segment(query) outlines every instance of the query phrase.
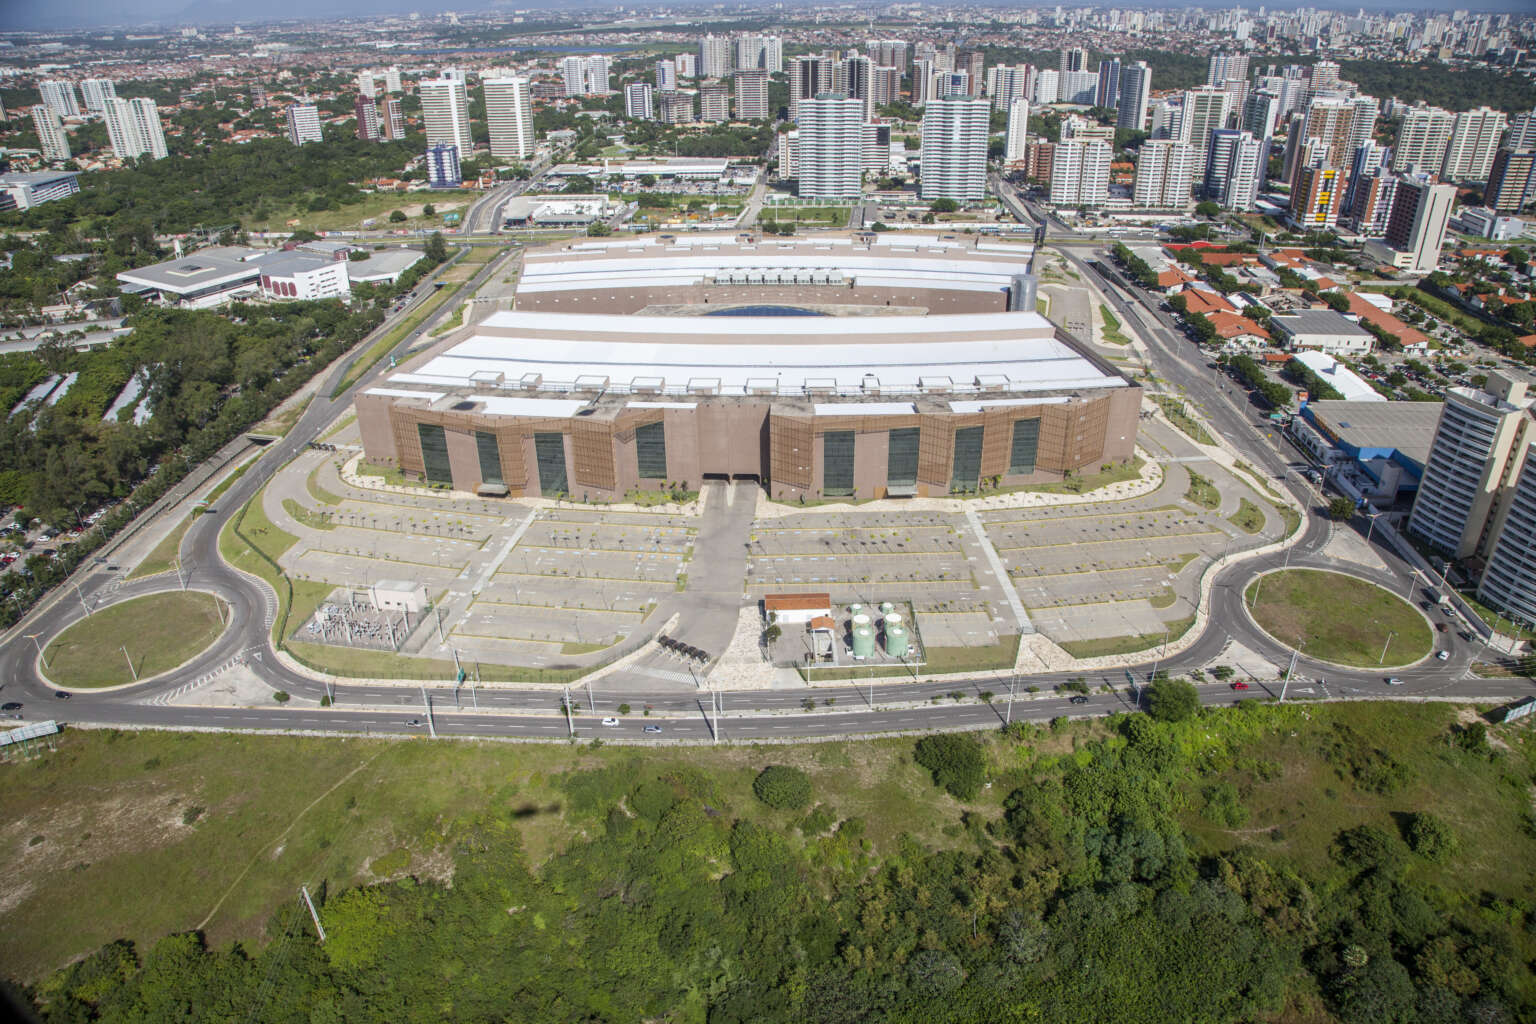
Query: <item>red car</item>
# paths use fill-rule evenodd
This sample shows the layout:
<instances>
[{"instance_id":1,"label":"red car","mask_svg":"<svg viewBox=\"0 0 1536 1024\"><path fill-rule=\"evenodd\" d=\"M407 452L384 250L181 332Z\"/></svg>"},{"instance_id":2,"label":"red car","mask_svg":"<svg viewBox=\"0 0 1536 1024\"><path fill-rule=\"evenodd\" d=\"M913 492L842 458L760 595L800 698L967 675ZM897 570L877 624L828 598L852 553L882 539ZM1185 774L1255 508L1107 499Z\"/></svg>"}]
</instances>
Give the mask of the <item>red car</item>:
<instances>
[{"instance_id":1,"label":"red car","mask_svg":"<svg viewBox=\"0 0 1536 1024\"><path fill-rule=\"evenodd\" d=\"M1240 681L1236 681L1231 684L1231 688L1236 691L1242 691L1247 690L1251 687L1246 682Z\"/></svg>"}]
</instances>

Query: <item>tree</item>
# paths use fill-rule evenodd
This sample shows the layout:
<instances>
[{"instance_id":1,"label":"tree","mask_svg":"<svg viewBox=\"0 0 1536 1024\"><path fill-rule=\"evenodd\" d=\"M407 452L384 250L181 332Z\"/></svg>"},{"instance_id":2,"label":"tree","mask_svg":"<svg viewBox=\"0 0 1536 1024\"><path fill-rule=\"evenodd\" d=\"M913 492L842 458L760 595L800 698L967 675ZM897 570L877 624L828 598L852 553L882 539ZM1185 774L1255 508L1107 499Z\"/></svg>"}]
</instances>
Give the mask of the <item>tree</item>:
<instances>
[{"instance_id":1,"label":"tree","mask_svg":"<svg viewBox=\"0 0 1536 1024\"><path fill-rule=\"evenodd\" d=\"M770 624L764 631L763 636L765 641L769 644L775 643L782 636L782 628L776 624Z\"/></svg>"},{"instance_id":2,"label":"tree","mask_svg":"<svg viewBox=\"0 0 1536 1024\"><path fill-rule=\"evenodd\" d=\"M1147 688L1147 710L1149 715L1156 720L1170 722L1184 721L1194 716L1199 711L1199 695L1195 687L1186 681L1169 679L1156 681Z\"/></svg>"},{"instance_id":3,"label":"tree","mask_svg":"<svg viewBox=\"0 0 1536 1024\"><path fill-rule=\"evenodd\" d=\"M424 205L422 210L423 216L430 217L435 216L436 213L434 205L429 203Z\"/></svg>"},{"instance_id":4,"label":"tree","mask_svg":"<svg viewBox=\"0 0 1536 1024\"><path fill-rule=\"evenodd\" d=\"M588 225L586 232L587 236L592 237L605 237L612 235L612 228L607 224L600 221L595 221Z\"/></svg>"},{"instance_id":5,"label":"tree","mask_svg":"<svg viewBox=\"0 0 1536 1024\"><path fill-rule=\"evenodd\" d=\"M1220 205L1213 201L1207 200L1199 203L1195 206L1195 211L1198 216L1204 217L1209 219L1214 218L1220 215L1221 209Z\"/></svg>"},{"instance_id":6,"label":"tree","mask_svg":"<svg viewBox=\"0 0 1536 1024\"><path fill-rule=\"evenodd\" d=\"M441 263L449 257L445 241L441 232L433 232L427 242L424 250L427 258L435 263Z\"/></svg>"},{"instance_id":7,"label":"tree","mask_svg":"<svg viewBox=\"0 0 1536 1024\"><path fill-rule=\"evenodd\" d=\"M1347 520L1354 514L1356 507L1354 500L1343 496L1330 500L1328 507L1328 514L1331 519L1341 522Z\"/></svg>"},{"instance_id":8,"label":"tree","mask_svg":"<svg viewBox=\"0 0 1536 1024\"><path fill-rule=\"evenodd\" d=\"M809 803L812 795L811 779L804 772L791 766L771 765L761 771L753 781L753 791L759 800L771 807L782 810L802 808Z\"/></svg>"},{"instance_id":9,"label":"tree","mask_svg":"<svg viewBox=\"0 0 1536 1024\"><path fill-rule=\"evenodd\" d=\"M1431 861L1444 861L1459 850L1459 839L1449 824L1435 814L1425 811L1411 815L1404 830L1407 843L1413 852Z\"/></svg>"},{"instance_id":10,"label":"tree","mask_svg":"<svg viewBox=\"0 0 1536 1024\"><path fill-rule=\"evenodd\" d=\"M962 801L973 799L979 791L985 775L985 764L980 746L969 736L962 734L942 734L923 738L917 743L914 759L921 766L930 769L935 783Z\"/></svg>"},{"instance_id":11,"label":"tree","mask_svg":"<svg viewBox=\"0 0 1536 1024\"><path fill-rule=\"evenodd\" d=\"M388 218L391 223L403 223L408 219L406 214L402 210L396 209L391 212Z\"/></svg>"}]
</instances>

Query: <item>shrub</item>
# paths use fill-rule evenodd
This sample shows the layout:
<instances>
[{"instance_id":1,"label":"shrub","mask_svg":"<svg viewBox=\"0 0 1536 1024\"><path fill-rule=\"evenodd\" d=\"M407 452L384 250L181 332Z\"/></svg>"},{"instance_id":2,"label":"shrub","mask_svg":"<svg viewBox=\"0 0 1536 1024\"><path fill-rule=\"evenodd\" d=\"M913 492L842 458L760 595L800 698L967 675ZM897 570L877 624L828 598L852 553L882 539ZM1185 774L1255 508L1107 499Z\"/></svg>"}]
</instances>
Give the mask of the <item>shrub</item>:
<instances>
[{"instance_id":1,"label":"shrub","mask_svg":"<svg viewBox=\"0 0 1536 1024\"><path fill-rule=\"evenodd\" d=\"M1412 852L1432 861L1443 861L1459 851L1459 839L1448 823L1430 812L1420 812L1411 815L1404 830L1406 840Z\"/></svg>"},{"instance_id":2,"label":"shrub","mask_svg":"<svg viewBox=\"0 0 1536 1024\"><path fill-rule=\"evenodd\" d=\"M187 807L184 811L182 818L183 825L190 826L203 814L204 808L193 805Z\"/></svg>"},{"instance_id":3,"label":"shrub","mask_svg":"<svg viewBox=\"0 0 1536 1024\"><path fill-rule=\"evenodd\" d=\"M958 799L969 800L975 797L983 782L985 766L981 748L971 737L961 734L942 734L923 738L916 746L915 759L918 764L930 770L936 783Z\"/></svg>"},{"instance_id":4,"label":"shrub","mask_svg":"<svg viewBox=\"0 0 1536 1024\"><path fill-rule=\"evenodd\" d=\"M812 792L811 780L804 772L790 766L771 765L764 769L754 780L753 792L762 802L775 809L800 809L810 802Z\"/></svg>"},{"instance_id":5,"label":"shrub","mask_svg":"<svg viewBox=\"0 0 1536 1024\"><path fill-rule=\"evenodd\" d=\"M273 695L274 700L279 703L287 703L290 699L290 695L285 691L275 691Z\"/></svg>"},{"instance_id":6,"label":"shrub","mask_svg":"<svg viewBox=\"0 0 1536 1024\"><path fill-rule=\"evenodd\" d=\"M1174 722L1186 720L1198 713L1199 707L1198 691L1193 685L1182 680L1158 680L1147 688L1147 711L1151 717L1160 721Z\"/></svg>"}]
</instances>

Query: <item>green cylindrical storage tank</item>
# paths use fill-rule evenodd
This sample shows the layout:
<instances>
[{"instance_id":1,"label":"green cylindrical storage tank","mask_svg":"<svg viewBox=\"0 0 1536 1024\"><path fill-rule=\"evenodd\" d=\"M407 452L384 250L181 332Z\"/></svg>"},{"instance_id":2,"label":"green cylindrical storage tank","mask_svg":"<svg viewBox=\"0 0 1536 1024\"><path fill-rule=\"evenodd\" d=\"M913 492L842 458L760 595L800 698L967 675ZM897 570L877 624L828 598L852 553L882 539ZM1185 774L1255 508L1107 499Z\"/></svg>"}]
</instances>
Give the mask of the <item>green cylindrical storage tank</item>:
<instances>
[{"instance_id":1,"label":"green cylindrical storage tank","mask_svg":"<svg viewBox=\"0 0 1536 1024\"><path fill-rule=\"evenodd\" d=\"M852 641L853 657L858 658L866 658L873 654L875 645L875 630L866 624L855 628L852 634Z\"/></svg>"},{"instance_id":2,"label":"green cylindrical storage tank","mask_svg":"<svg viewBox=\"0 0 1536 1024\"><path fill-rule=\"evenodd\" d=\"M855 631L862 627L869 627L873 624L870 614L860 612L856 614L852 617L851 623L852 627Z\"/></svg>"},{"instance_id":3,"label":"green cylindrical storage tank","mask_svg":"<svg viewBox=\"0 0 1536 1024\"><path fill-rule=\"evenodd\" d=\"M885 645L887 654L893 657L905 657L908 652L908 638L905 628L899 625L887 625L885 631Z\"/></svg>"},{"instance_id":4,"label":"green cylindrical storage tank","mask_svg":"<svg viewBox=\"0 0 1536 1024\"><path fill-rule=\"evenodd\" d=\"M894 606L890 601L880 603L879 608L882 615L890 615L894 610Z\"/></svg>"},{"instance_id":5,"label":"green cylindrical storage tank","mask_svg":"<svg viewBox=\"0 0 1536 1024\"><path fill-rule=\"evenodd\" d=\"M858 603L849 605L849 612L851 616L856 616L863 612L863 605Z\"/></svg>"},{"instance_id":6,"label":"green cylindrical storage tank","mask_svg":"<svg viewBox=\"0 0 1536 1024\"><path fill-rule=\"evenodd\" d=\"M883 620L884 624L887 628L894 626L902 626L904 622L903 618L900 613L892 612L885 616Z\"/></svg>"}]
</instances>

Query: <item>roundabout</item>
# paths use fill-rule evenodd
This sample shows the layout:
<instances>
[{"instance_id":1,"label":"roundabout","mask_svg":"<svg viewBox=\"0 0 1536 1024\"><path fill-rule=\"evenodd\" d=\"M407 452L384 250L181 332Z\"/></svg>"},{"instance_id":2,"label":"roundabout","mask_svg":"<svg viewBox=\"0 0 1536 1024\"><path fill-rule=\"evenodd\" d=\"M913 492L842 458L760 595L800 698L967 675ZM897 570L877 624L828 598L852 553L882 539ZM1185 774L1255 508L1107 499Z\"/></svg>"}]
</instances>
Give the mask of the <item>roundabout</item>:
<instances>
[{"instance_id":1,"label":"roundabout","mask_svg":"<svg viewBox=\"0 0 1536 1024\"><path fill-rule=\"evenodd\" d=\"M1251 620L1270 637L1316 661L1355 668L1400 667L1420 662L1434 650L1434 631L1423 615L1400 597L1375 584L1342 573L1323 569L1285 569L1264 573L1244 590L1244 607Z\"/></svg>"},{"instance_id":2,"label":"roundabout","mask_svg":"<svg viewBox=\"0 0 1536 1024\"><path fill-rule=\"evenodd\" d=\"M149 594L102 607L65 628L42 652L42 669L55 686L68 690L97 690L131 685L175 669L202 653L224 633L228 619L228 604L211 594L203 591L177 590Z\"/></svg>"}]
</instances>

